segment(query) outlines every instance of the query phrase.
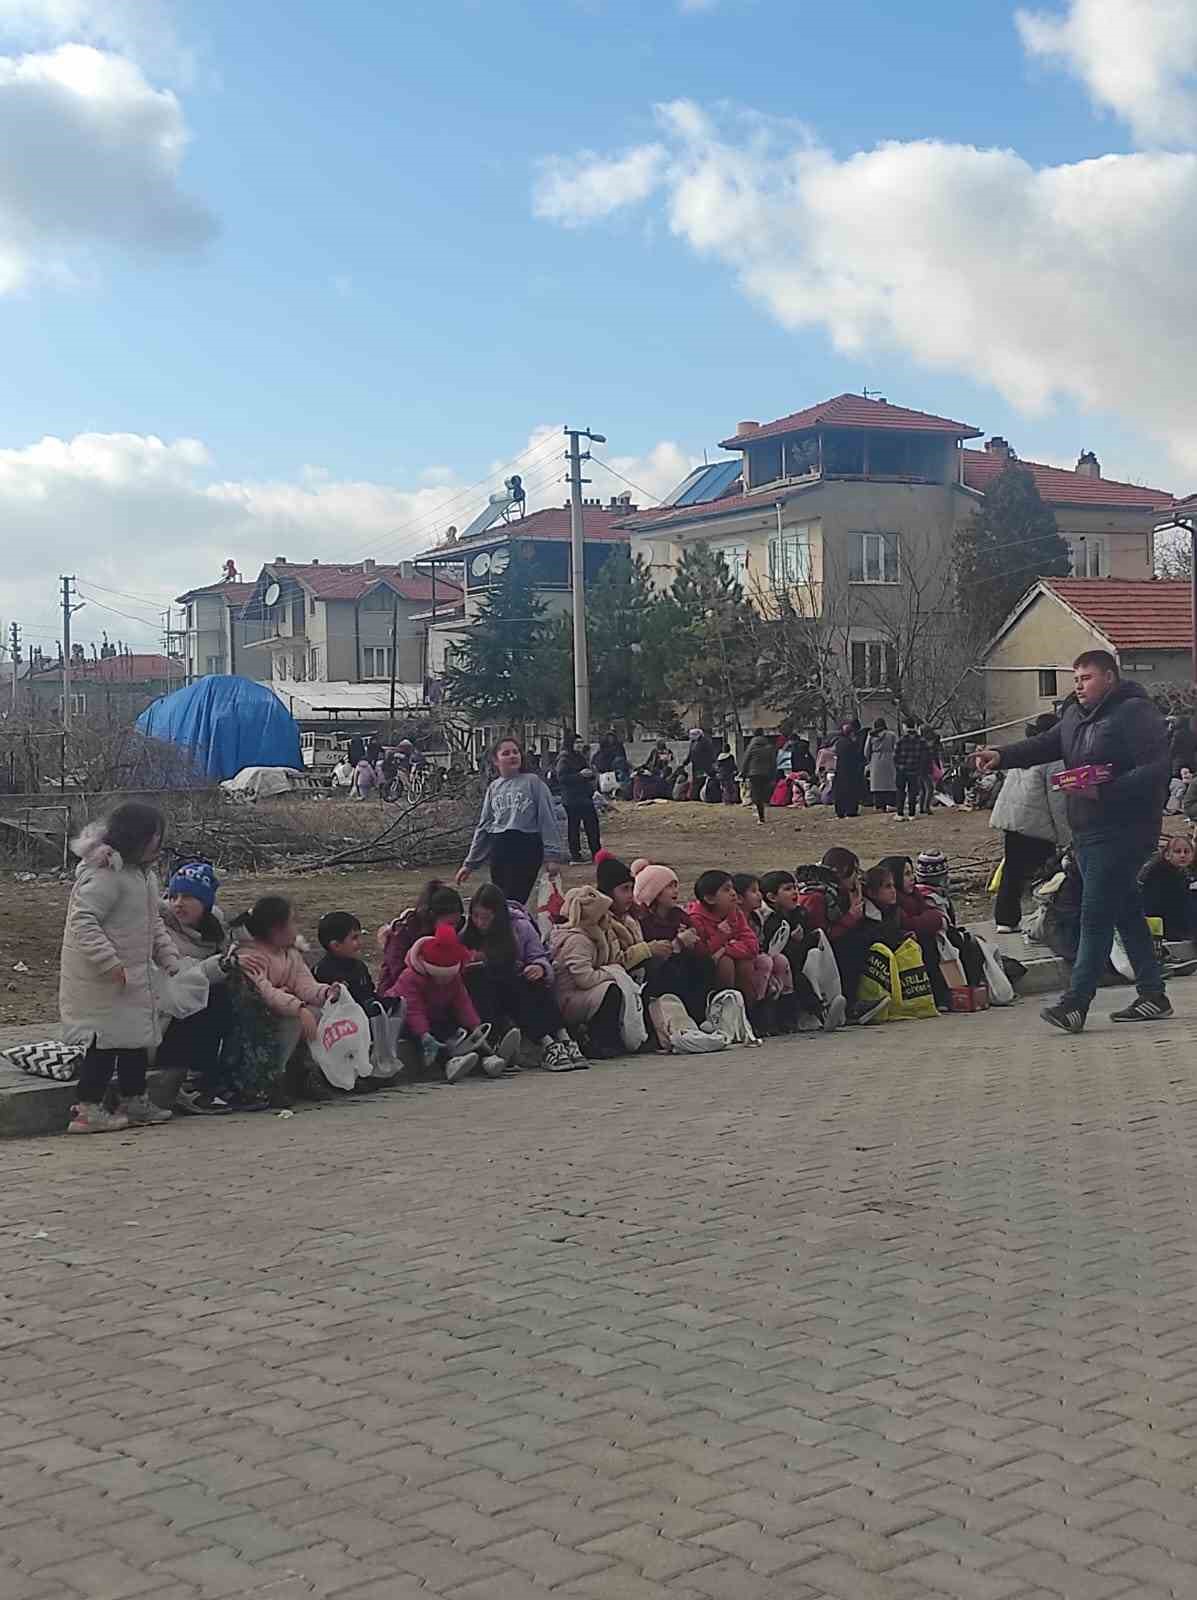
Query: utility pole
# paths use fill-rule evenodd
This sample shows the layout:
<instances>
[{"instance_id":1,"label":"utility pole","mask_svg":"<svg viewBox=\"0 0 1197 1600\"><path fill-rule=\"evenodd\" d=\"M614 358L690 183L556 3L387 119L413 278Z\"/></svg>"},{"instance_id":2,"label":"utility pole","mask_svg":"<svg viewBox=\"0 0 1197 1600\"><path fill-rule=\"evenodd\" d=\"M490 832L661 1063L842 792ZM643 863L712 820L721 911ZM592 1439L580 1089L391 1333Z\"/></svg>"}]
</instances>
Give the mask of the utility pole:
<instances>
[{"instance_id":1,"label":"utility pole","mask_svg":"<svg viewBox=\"0 0 1197 1600\"><path fill-rule=\"evenodd\" d=\"M395 729L398 625L398 592L393 595L393 602L390 635L389 712L389 730L388 737L393 741Z\"/></svg>"},{"instance_id":2,"label":"utility pole","mask_svg":"<svg viewBox=\"0 0 1197 1600\"><path fill-rule=\"evenodd\" d=\"M21 660L20 627L15 621L11 624L10 633L11 679L11 711L15 715L18 704L18 688L19 668Z\"/></svg>"},{"instance_id":3,"label":"utility pole","mask_svg":"<svg viewBox=\"0 0 1197 1600\"><path fill-rule=\"evenodd\" d=\"M583 742L589 738L590 705L590 691L584 591L584 524L582 487L588 481L581 476L581 463L590 459L590 451L581 451L580 440L602 444L607 442L605 436L590 431L564 428L569 444L568 459L570 468L568 480L571 488L571 570L575 711L575 733Z\"/></svg>"},{"instance_id":4,"label":"utility pole","mask_svg":"<svg viewBox=\"0 0 1197 1600\"><path fill-rule=\"evenodd\" d=\"M62 721L64 732L69 732L71 727L71 678L72 656L71 621L73 613L83 607L73 603L76 579L72 576L62 576L60 580L62 591L63 641L63 708Z\"/></svg>"}]
</instances>

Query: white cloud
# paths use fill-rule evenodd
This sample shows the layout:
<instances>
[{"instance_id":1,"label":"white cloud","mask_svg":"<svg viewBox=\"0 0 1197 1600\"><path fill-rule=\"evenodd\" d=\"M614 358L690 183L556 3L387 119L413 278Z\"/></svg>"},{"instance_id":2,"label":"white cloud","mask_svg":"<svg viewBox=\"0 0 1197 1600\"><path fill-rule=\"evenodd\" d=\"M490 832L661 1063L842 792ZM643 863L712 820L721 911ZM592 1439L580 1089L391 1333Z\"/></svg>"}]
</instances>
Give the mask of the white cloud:
<instances>
[{"instance_id":1,"label":"white cloud","mask_svg":"<svg viewBox=\"0 0 1197 1600\"><path fill-rule=\"evenodd\" d=\"M1197 155L1157 151L1037 169L1015 153L932 141L888 144L842 159L808 142L798 129L757 118L727 122L684 100L656 108L662 140L597 165L653 171L656 183L642 198L656 198L673 233L695 251L733 271L745 293L789 330L822 325L842 352L900 350L925 366L991 384L1025 412L1042 412L1059 398L1114 411L1169 444L1177 463L1197 472L1197 315L1190 286L1197 245ZM577 224L593 215L587 163L559 163L554 207L557 221Z\"/></svg>"},{"instance_id":2,"label":"white cloud","mask_svg":"<svg viewBox=\"0 0 1197 1600\"><path fill-rule=\"evenodd\" d=\"M1065 13L1020 10L1015 17L1024 45L1031 54L1060 62L1084 83L1094 101L1124 119L1142 142L1170 146L1197 143L1197 7L1192 0L1069 0Z\"/></svg>"},{"instance_id":3,"label":"white cloud","mask_svg":"<svg viewBox=\"0 0 1197 1600\"><path fill-rule=\"evenodd\" d=\"M495 462L489 484L478 488L443 466L415 475L412 486L338 479L320 465L305 465L294 479L236 481L223 478L203 441L116 433L44 438L25 447L0 449L0 525L6 529L4 618L21 622L31 643L47 644L53 633L59 574L73 573L92 601L77 623L76 637L97 640L102 631L143 644L155 640L160 610L187 588L216 580L230 556L246 576L255 576L262 562L281 554L292 560L399 560L437 543L450 523L463 527L483 508L489 488L496 488L505 468ZM532 431L522 469L532 510L566 500L561 427L547 424ZM672 444L659 444L642 456L612 457L614 467L660 494L679 480L693 461ZM613 495L625 487L595 464L588 494ZM103 604L128 614L121 619L101 610Z\"/></svg>"},{"instance_id":4,"label":"white cloud","mask_svg":"<svg viewBox=\"0 0 1197 1600\"><path fill-rule=\"evenodd\" d=\"M173 21L173 7L162 0L0 0L0 40L24 50L44 49L66 42L89 44L114 51L174 78L186 80L191 74L191 56L180 43Z\"/></svg>"},{"instance_id":5,"label":"white cloud","mask_svg":"<svg viewBox=\"0 0 1197 1600\"><path fill-rule=\"evenodd\" d=\"M661 145L639 146L620 158L605 160L590 152L584 152L573 158L552 158L543 164L534 195L534 209L537 216L572 227L601 218L626 205L636 203L648 197L658 183L665 152Z\"/></svg>"},{"instance_id":6,"label":"white cloud","mask_svg":"<svg viewBox=\"0 0 1197 1600\"><path fill-rule=\"evenodd\" d=\"M216 230L211 213L181 193L176 180L188 136L181 108L172 92L153 88L131 60L84 45L65 44L48 53L0 58L0 294L14 292L35 276L70 270L97 245L135 252L191 252L203 246Z\"/></svg>"}]
</instances>

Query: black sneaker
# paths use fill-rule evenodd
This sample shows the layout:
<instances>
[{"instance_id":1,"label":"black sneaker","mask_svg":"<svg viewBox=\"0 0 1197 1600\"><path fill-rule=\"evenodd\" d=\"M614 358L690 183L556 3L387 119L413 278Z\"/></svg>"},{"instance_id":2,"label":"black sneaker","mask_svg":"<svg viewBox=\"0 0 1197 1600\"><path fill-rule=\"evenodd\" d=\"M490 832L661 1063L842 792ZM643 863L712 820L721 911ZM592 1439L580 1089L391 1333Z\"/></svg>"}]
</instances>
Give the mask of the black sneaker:
<instances>
[{"instance_id":1,"label":"black sneaker","mask_svg":"<svg viewBox=\"0 0 1197 1600\"><path fill-rule=\"evenodd\" d=\"M1161 993L1157 995L1140 995L1129 1007L1111 1014L1110 1020L1117 1022L1155 1022L1173 1017L1174 1011L1166 995Z\"/></svg>"},{"instance_id":2,"label":"black sneaker","mask_svg":"<svg viewBox=\"0 0 1197 1600\"><path fill-rule=\"evenodd\" d=\"M1086 1012L1073 1002L1062 1000L1054 1006L1044 1008L1040 1014L1043 1020L1055 1027L1071 1034L1080 1034L1084 1029L1086 1018Z\"/></svg>"}]
</instances>

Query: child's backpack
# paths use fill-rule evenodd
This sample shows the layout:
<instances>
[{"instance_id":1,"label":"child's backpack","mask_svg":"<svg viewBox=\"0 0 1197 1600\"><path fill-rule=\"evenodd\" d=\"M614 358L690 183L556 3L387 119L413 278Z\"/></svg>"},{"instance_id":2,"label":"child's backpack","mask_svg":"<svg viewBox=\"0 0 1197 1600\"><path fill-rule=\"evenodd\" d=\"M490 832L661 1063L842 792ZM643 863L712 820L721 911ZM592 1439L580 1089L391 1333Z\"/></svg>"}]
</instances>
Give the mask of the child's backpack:
<instances>
[{"instance_id":1,"label":"child's backpack","mask_svg":"<svg viewBox=\"0 0 1197 1600\"><path fill-rule=\"evenodd\" d=\"M721 1035L730 1044L760 1045L761 1041L755 1034L749 1021L743 998L737 990L727 989L713 994L708 1002L707 1017L702 1029L706 1033Z\"/></svg>"},{"instance_id":2,"label":"child's backpack","mask_svg":"<svg viewBox=\"0 0 1197 1600\"><path fill-rule=\"evenodd\" d=\"M650 1002L648 1012L658 1043L668 1053L696 1054L727 1050L730 1041L719 1032L703 1032L694 1022L680 998L672 994L665 994Z\"/></svg>"}]
</instances>

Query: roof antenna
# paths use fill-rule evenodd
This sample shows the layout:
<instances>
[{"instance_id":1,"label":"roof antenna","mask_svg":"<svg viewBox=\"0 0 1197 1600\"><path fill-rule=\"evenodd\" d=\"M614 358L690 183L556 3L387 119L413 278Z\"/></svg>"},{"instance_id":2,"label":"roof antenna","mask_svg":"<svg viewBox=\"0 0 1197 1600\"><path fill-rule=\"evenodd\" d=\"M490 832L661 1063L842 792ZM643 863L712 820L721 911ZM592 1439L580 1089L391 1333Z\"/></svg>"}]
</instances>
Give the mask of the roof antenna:
<instances>
[{"instance_id":1,"label":"roof antenna","mask_svg":"<svg viewBox=\"0 0 1197 1600\"><path fill-rule=\"evenodd\" d=\"M875 399L879 400L883 398L881 390L870 390L867 386L862 389L863 397L870 400Z\"/></svg>"}]
</instances>

